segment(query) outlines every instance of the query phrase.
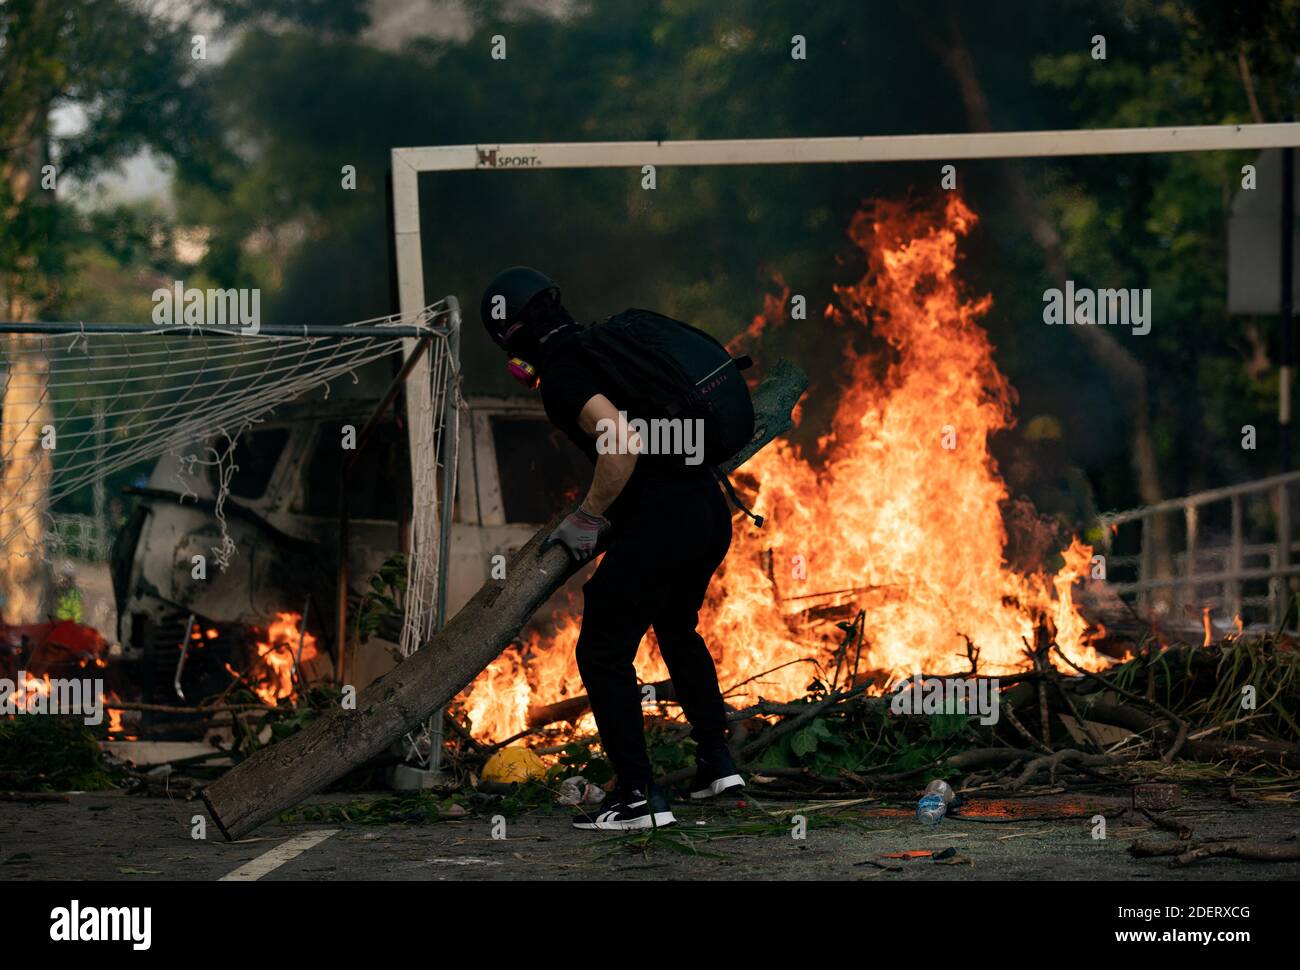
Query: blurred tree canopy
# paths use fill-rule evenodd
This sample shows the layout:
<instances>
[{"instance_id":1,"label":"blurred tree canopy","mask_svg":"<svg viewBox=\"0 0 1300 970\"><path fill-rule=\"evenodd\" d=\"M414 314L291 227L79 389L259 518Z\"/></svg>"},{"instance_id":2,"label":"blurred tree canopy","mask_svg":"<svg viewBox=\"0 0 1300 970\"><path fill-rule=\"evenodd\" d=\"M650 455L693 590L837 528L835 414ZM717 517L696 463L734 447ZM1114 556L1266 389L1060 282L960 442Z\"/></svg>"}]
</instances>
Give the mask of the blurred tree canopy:
<instances>
[{"instance_id":1,"label":"blurred tree canopy","mask_svg":"<svg viewBox=\"0 0 1300 970\"><path fill-rule=\"evenodd\" d=\"M816 4L777 0L594 1L548 13L518 3L472 2L470 36L377 44L363 0L226 0L205 4L230 55L195 75L189 66L173 77L205 129L182 116L144 112L148 136L178 156L173 227L205 227L206 253L190 275L230 286L262 286L267 319L337 323L394 310L386 173L392 146L476 143L890 134L971 130L970 102L952 72L953 33L960 35L992 126L999 130L1277 121L1294 109L1300 0L1104 0L1008 0L993 5L901 0ZM807 298L811 319L770 332L763 353L792 356L821 375L834 371L845 336L820 319L835 284L857 279L863 266L844 235L850 217L865 198L938 192L938 164L667 168L654 191L641 190L639 170L460 173L426 177L422 185L427 294L457 293L466 308L465 356L474 373L499 374L477 332L477 294L496 269L514 263L539 264L563 283L575 313L591 320L627 305L653 305L729 338L762 309L764 295L780 292L774 272ZM1034 203L1055 229L1067 271L1083 286L1153 287L1156 320L1147 338L1115 337L1147 373L1152 441L1165 494L1273 472L1276 320L1226 317L1226 216L1247 157L1231 153L1028 160L1019 166ZM981 219L961 271L972 291L995 298L988 322L1003 367L1020 391L1022 418L1048 414L1062 425L1072 462L1086 470L1103 508L1137 504L1124 388L1060 330L1042 325L1042 291L1053 284L1043 248L1008 197L1005 161L959 164L959 187ZM1238 431L1245 422L1262 428L1259 451L1242 451ZM72 284L59 312L74 315L87 297ZM119 149L145 143L146 136L127 124ZM805 38L807 60L790 57L795 34ZM493 36L506 38L506 59L491 58ZM1091 56L1098 33L1106 38L1106 60ZM342 186L347 165L356 166L356 189ZM816 430L819 402L813 400L806 424ZM479 391L508 388L483 377Z\"/></svg>"},{"instance_id":2,"label":"blurred tree canopy","mask_svg":"<svg viewBox=\"0 0 1300 970\"><path fill-rule=\"evenodd\" d=\"M200 181L209 177L216 146L206 122L206 83L191 55L191 34L185 25L129 0L13 0L0 5L0 206L4 227L0 240L0 292L10 316L25 320L59 305L64 283L70 280L69 254L79 248L99 246L120 258L122 237L132 235L133 213L122 213L122 227L81 217L79 212L55 201L63 180L89 180L147 148L172 161L180 177ZM60 126L54 123L59 110L73 117Z\"/></svg>"}]
</instances>

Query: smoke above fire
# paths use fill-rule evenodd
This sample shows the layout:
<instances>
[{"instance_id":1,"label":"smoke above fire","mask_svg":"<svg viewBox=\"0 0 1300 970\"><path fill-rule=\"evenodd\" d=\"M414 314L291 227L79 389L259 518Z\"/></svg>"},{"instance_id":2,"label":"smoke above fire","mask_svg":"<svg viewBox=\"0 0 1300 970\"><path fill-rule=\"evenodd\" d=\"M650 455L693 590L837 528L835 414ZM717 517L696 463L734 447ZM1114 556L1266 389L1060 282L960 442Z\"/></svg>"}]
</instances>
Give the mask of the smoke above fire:
<instances>
[{"instance_id":1,"label":"smoke above fire","mask_svg":"<svg viewBox=\"0 0 1300 970\"><path fill-rule=\"evenodd\" d=\"M871 678L877 691L915 673L944 674L968 671L974 655L981 675L1007 674L1030 666L1026 652L1039 622L1049 623L1063 652L1078 665L1097 670L1108 662L1089 646L1089 628L1072 601L1072 584L1086 575L1092 549L1076 540L1063 550L1060 570L1017 571L1006 563L1007 532L1002 507L1009 493L989 450L991 436L1012 427L1015 392L994 361L992 343L980 322L993 304L989 296L968 297L956 273L960 245L977 216L953 193L932 206L894 200L869 204L853 217L847 233L866 259L866 272L856 283L837 287L825 317L840 328L859 328L874 337L877 349L860 353L847 338L833 419L811 446L777 440L748 462L735 478L768 523L760 530L737 518L735 540L701 610L700 629L717 662L720 682L732 705L804 696L813 681L829 682L844 635L838 624L862 615L863 643L853 659L859 681ZM529 727L529 712L584 693L573 655L581 615L560 610L482 673L459 699L476 735L500 741ZM768 328L800 326L786 319L787 294L770 299L738 342L754 342ZM649 633L636 666L644 684L669 679Z\"/></svg>"}]
</instances>

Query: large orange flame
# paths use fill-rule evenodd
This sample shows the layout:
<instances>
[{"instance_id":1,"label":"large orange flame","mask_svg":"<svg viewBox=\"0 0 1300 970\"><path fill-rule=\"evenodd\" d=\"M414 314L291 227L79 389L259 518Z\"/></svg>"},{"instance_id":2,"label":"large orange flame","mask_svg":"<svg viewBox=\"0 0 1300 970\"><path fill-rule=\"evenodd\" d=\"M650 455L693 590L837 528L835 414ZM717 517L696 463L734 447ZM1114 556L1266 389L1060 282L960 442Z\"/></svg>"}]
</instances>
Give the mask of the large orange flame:
<instances>
[{"instance_id":1,"label":"large orange flame","mask_svg":"<svg viewBox=\"0 0 1300 970\"><path fill-rule=\"evenodd\" d=\"M989 451L990 436L1011 426L1015 391L993 361L993 347L979 321L992 305L989 296L970 299L961 292L955 272L959 240L975 224L975 215L952 194L938 210L880 202L855 215L848 234L866 256L868 271L856 284L837 288L837 304L826 308L826 317L846 328L868 328L885 346L876 353L845 352L845 374L831 428L807 453L787 441L776 441L750 460L740 477L769 521L764 530L739 525L729 556L716 576L701 615L701 631L714 654L723 686L742 685L728 696L732 703L801 697L814 677L828 678L841 637L833 622L865 611L865 640L858 668L876 676L877 690L917 671L939 674L968 670L967 640L978 652L979 673L993 676L1024 669L1040 617L1054 625L1058 645L1076 664L1096 670L1108 662L1090 648L1088 627L1072 600L1072 585L1086 575L1092 549L1076 540L1063 552L1060 572L1021 574L1009 568L1004 557L1007 535L1000 505L1009 495ZM461 696L475 733L497 741L525 729L528 709L583 693L573 654L579 620L572 612L526 634L521 648L499 657ZM668 678L657 650L642 650L636 670L644 683ZM771 300L745 334L751 336L784 320L784 300Z\"/></svg>"}]
</instances>

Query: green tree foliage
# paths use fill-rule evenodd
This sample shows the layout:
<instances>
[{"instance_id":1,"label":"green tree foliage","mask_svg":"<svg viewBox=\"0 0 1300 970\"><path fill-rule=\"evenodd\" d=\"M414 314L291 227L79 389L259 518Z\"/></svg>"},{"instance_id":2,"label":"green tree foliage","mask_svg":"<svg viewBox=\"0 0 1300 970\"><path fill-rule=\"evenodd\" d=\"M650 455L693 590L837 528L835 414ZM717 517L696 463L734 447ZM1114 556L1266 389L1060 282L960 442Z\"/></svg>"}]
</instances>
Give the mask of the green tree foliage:
<instances>
[{"instance_id":1,"label":"green tree foliage","mask_svg":"<svg viewBox=\"0 0 1300 970\"><path fill-rule=\"evenodd\" d=\"M11 0L0 6L0 143L4 148L0 169L0 211L6 215L0 241L0 293L10 297L20 293L40 309L57 301L69 268L68 255L88 227L55 201L55 192L42 184L42 165L53 164L57 179L90 179L146 148L174 161L181 176L200 181L210 176L214 151L210 125L205 124L207 84L199 62L192 59L191 30L182 22L129 0ZM55 129L54 111L69 108L81 122Z\"/></svg>"},{"instance_id":2,"label":"green tree foliage","mask_svg":"<svg viewBox=\"0 0 1300 970\"><path fill-rule=\"evenodd\" d=\"M1059 230L1073 276L1082 286L1151 286L1156 319L1149 336L1127 341L1148 368L1160 460L1169 490L1181 492L1275 472L1277 374L1268 357L1277 335L1277 318L1237 320L1227 317L1227 219L1246 164L1256 161L1256 152L1197 153L1070 159L1044 170L1039 182ZM1098 63L1084 50L1033 59L1035 84L1057 94L1070 113L1072 127L1114 127L1283 121L1294 110L1297 75L1295 52L1300 46L1300 3L1290 0L1261 2L1121 3L1109 5L1096 27L1108 40L1108 60ZM1102 486L1110 495L1126 496L1128 472L1123 455L1113 455ZM1244 423L1260 428L1259 449L1245 452L1239 445ZM1101 382L1106 394L1124 393Z\"/></svg>"}]
</instances>

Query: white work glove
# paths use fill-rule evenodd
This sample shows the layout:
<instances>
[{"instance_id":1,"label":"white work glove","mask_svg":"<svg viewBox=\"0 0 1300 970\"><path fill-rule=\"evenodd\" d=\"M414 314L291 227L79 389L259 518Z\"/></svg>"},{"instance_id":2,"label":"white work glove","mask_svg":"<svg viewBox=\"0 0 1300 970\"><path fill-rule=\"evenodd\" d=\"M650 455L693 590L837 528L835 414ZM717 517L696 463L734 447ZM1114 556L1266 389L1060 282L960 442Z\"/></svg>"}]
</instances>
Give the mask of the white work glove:
<instances>
[{"instance_id":1,"label":"white work glove","mask_svg":"<svg viewBox=\"0 0 1300 970\"><path fill-rule=\"evenodd\" d=\"M577 563L584 563L594 555L600 532L610 524L604 517L587 513L580 504L577 510L566 517L561 523L542 543L539 552L544 554L552 545L562 544Z\"/></svg>"}]
</instances>

